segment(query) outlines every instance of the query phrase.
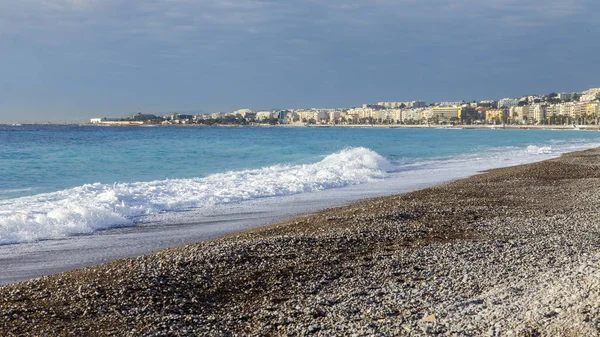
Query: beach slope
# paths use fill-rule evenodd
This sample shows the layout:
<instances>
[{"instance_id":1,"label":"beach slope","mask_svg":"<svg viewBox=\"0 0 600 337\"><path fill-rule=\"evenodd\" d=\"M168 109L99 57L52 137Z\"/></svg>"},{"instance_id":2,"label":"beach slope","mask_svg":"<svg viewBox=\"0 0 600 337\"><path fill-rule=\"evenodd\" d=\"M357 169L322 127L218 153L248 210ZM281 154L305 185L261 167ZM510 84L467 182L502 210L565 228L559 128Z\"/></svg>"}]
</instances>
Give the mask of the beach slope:
<instances>
[{"instance_id":1,"label":"beach slope","mask_svg":"<svg viewBox=\"0 0 600 337\"><path fill-rule=\"evenodd\" d=\"M600 150L592 149L533 164L493 170L470 178L407 194L363 201L290 221L156 253L41 278L0 288L0 335L326 335L443 335L596 336L600 331Z\"/></svg>"}]
</instances>

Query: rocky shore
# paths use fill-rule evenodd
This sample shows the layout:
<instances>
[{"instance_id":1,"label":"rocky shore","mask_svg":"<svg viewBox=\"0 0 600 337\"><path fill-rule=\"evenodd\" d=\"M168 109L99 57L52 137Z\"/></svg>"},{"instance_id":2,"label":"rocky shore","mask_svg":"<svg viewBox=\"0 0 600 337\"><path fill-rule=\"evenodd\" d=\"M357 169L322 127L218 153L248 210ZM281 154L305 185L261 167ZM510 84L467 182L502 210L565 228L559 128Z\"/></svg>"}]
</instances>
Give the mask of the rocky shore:
<instances>
[{"instance_id":1,"label":"rocky shore","mask_svg":"<svg viewBox=\"0 0 600 337\"><path fill-rule=\"evenodd\" d=\"M209 241L171 249L148 255L54 275L0 288L0 335L78 335L174 335L302 335L411 336L430 335L455 336L598 336L600 332L600 149L593 149L538 163L495 170L463 180L403 195L368 200L301 218Z\"/></svg>"}]
</instances>

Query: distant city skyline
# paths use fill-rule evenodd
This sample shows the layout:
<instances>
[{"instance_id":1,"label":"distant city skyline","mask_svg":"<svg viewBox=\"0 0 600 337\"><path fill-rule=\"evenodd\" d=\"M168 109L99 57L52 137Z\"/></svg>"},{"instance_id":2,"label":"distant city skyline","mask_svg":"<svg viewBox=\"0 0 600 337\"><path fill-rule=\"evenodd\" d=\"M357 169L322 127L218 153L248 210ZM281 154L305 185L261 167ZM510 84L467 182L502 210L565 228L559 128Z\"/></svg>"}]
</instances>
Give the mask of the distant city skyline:
<instances>
[{"instance_id":1,"label":"distant city skyline","mask_svg":"<svg viewBox=\"0 0 600 337\"><path fill-rule=\"evenodd\" d=\"M595 42L600 25L592 14L600 11L600 3L592 1L533 0L393 1L383 0L358 2L336 1L309 2L296 0L286 2L247 0L189 2L185 0L158 1L72 0L42 1L24 0L17 2L0 3L0 46L3 56L0 62L0 122L83 122L92 117L118 116L137 111L160 114L171 111L192 112L230 111L243 108L353 107L369 102L422 100L426 101L483 100L555 92L573 92L599 86L600 70L595 65L600 48Z\"/></svg>"}]
</instances>

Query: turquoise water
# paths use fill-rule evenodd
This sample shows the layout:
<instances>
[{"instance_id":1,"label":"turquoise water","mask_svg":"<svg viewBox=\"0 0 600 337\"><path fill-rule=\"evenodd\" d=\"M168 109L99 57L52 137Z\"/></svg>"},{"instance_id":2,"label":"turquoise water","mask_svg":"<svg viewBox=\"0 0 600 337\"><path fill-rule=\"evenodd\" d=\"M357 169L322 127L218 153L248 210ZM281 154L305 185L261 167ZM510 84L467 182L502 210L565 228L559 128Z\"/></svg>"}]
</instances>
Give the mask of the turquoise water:
<instances>
[{"instance_id":1,"label":"turquoise water","mask_svg":"<svg viewBox=\"0 0 600 337\"><path fill-rule=\"evenodd\" d=\"M275 198L358 185L368 187L370 183L395 179L397 187L406 171L425 180L442 181L487 168L512 165L554 157L562 153L600 145L600 133L591 131L455 129L353 129L331 128L236 128L164 127L6 126L0 130L0 244L27 242L76 234L92 233L97 230L120 226L132 226L144 221L143 216L167 212L177 212L216 205L241 203L262 198Z\"/></svg>"},{"instance_id":2,"label":"turquoise water","mask_svg":"<svg viewBox=\"0 0 600 337\"><path fill-rule=\"evenodd\" d=\"M203 177L213 173L265 167L277 164L301 164L315 162L330 154L348 147L366 147L394 162L408 164L425 160L447 158L461 154L481 152L493 148L509 147L544 146L565 142L598 142L600 135L595 132L532 130L457 130L435 129L345 129L327 128L183 128L161 127L148 128L132 127L0 127L0 174L3 178L0 182L0 195L3 199L59 190L95 182L105 183L146 181L168 179Z\"/></svg>"}]
</instances>

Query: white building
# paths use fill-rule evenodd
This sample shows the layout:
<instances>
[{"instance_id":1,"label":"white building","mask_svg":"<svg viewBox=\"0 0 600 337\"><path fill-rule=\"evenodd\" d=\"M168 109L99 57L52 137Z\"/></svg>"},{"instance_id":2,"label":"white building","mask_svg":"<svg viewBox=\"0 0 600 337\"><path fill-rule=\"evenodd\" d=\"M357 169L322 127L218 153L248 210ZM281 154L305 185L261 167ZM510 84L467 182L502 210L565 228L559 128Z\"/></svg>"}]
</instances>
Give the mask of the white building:
<instances>
[{"instance_id":1,"label":"white building","mask_svg":"<svg viewBox=\"0 0 600 337\"><path fill-rule=\"evenodd\" d=\"M427 106L425 101L418 100L414 100L416 101L396 102L378 102L377 105L388 109L405 108L419 108ZM362 106L365 107L371 107L369 106Z\"/></svg>"},{"instance_id":2,"label":"white building","mask_svg":"<svg viewBox=\"0 0 600 337\"><path fill-rule=\"evenodd\" d=\"M464 103L462 102L451 102L448 101L444 102L439 102L435 104L439 107L457 107L462 105Z\"/></svg>"},{"instance_id":3,"label":"white building","mask_svg":"<svg viewBox=\"0 0 600 337\"><path fill-rule=\"evenodd\" d=\"M298 116L300 121L305 122L310 122L311 120L317 123L321 123L329 121L329 113L334 109L312 109L308 110L297 110Z\"/></svg>"},{"instance_id":4,"label":"white building","mask_svg":"<svg viewBox=\"0 0 600 337\"><path fill-rule=\"evenodd\" d=\"M581 102L589 102L597 100L600 96L600 88L592 88L582 92L580 99Z\"/></svg>"},{"instance_id":5,"label":"white building","mask_svg":"<svg viewBox=\"0 0 600 337\"><path fill-rule=\"evenodd\" d=\"M232 112L233 115L238 115L244 118L250 117L254 117L256 112L256 111L252 109L239 109Z\"/></svg>"},{"instance_id":6,"label":"white building","mask_svg":"<svg viewBox=\"0 0 600 337\"><path fill-rule=\"evenodd\" d=\"M393 117L393 113L391 109L386 109L382 110L379 110L374 112L373 117L374 118L377 120L383 121L385 120L392 121Z\"/></svg>"},{"instance_id":7,"label":"white building","mask_svg":"<svg viewBox=\"0 0 600 337\"><path fill-rule=\"evenodd\" d=\"M375 110L374 109L366 108L354 108L348 110L348 114L353 115L357 115L358 119L365 118L374 118L374 114Z\"/></svg>"},{"instance_id":8,"label":"white building","mask_svg":"<svg viewBox=\"0 0 600 337\"><path fill-rule=\"evenodd\" d=\"M406 102L378 102L377 105L390 109L400 108L400 106L404 104L404 106L406 106Z\"/></svg>"},{"instance_id":9,"label":"white building","mask_svg":"<svg viewBox=\"0 0 600 337\"><path fill-rule=\"evenodd\" d=\"M94 118L90 119L90 123L93 124L101 124L105 122L118 121L119 121L119 118L108 118L104 117L102 118Z\"/></svg>"},{"instance_id":10,"label":"white building","mask_svg":"<svg viewBox=\"0 0 600 337\"><path fill-rule=\"evenodd\" d=\"M477 107L483 107L492 109L496 109L498 106L498 102L494 100L482 100L477 103Z\"/></svg>"},{"instance_id":11,"label":"white building","mask_svg":"<svg viewBox=\"0 0 600 337\"><path fill-rule=\"evenodd\" d=\"M255 119L259 121L261 121L267 119L273 118L273 114L274 115L272 111L260 111L256 113Z\"/></svg>"},{"instance_id":12,"label":"white building","mask_svg":"<svg viewBox=\"0 0 600 337\"><path fill-rule=\"evenodd\" d=\"M515 98L503 98L498 101L497 107L500 108L509 108L518 106L518 104L519 100Z\"/></svg>"},{"instance_id":13,"label":"white building","mask_svg":"<svg viewBox=\"0 0 600 337\"><path fill-rule=\"evenodd\" d=\"M422 115L424 111L432 111L432 109L408 109L406 110L402 110L401 114L401 118L402 122L406 123L407 122L418 122L422 119Z\"/></svg>"},{"instance_id":14,"label":"white building","mask_svg":"<svg viewBox=\"0 0 600 337\"><path fill-rule=\"evenodd\" d=\"M562 104L552 104L548 106L546 110L546 114L547 118L551 117L552 116L561 116L563 112L562 109Z\"/></svg>"},{"instance_id":15,"label":"white building","mask_svg":"<svg viewBox=\"0 0 600 337\"><path fill-rule=\"evenodd\" d=\"M334 110L329 112L329 122L332 123L335 121L339 121L341 118L341 111L337 110Z\"/></svg>"},{"instance_id":16,"label":"white building","mask_svg":"<svg viewBox=\"0 0 600 337\"><path fill-rule=\"evenodd\" d=\"M562 100L571 100L573 97L573 93L569 93L563 92L557 95L558 98Z\"/></svg>"},{"instance_id":17,"label":"white building","mask_svg":"<svg viewBox=\"0 0 600 337\"><path fill-rule=\"evenodd\" d=\"M406 110L402 109L390 109L391 120L396 123L398 123L402 121L402 112Z\"/></svg>"},{"instance_id":18,"label":"white building","mask_svg":"<svg viewBox=\"0 0 600 337\"><path fill-rule=\"evenodd\" d=\"M536 124L540 124L547 119L547 110L548 106L544 104L538 104L540 103L531 105L530 109L531 115Z\"/></svg>"}]
</instances>

